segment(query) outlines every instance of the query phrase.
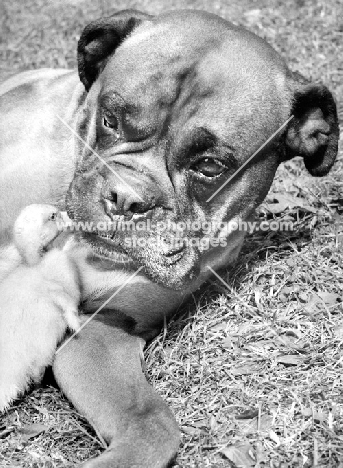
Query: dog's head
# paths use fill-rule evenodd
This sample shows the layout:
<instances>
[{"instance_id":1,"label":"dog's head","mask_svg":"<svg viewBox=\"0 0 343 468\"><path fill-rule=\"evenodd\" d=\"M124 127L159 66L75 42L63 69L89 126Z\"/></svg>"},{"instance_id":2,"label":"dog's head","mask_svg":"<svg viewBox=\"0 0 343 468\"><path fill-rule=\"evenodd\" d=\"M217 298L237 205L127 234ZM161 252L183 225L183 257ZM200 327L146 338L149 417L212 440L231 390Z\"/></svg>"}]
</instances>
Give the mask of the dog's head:
<instances>
[{"instance_id":1,"label":"dog's head","mask_svg":"<svg viewBox=\"0 0 343 468\"><path fill-rule=\"evenodd\" d=\"M92 232L84 234L84 239L91 244L94 251L115 264L141 264L150 278L156 282L175 289L186 287L205 265L215 267L230 260L244 236L243 232L226 232L226 237L217 238L224 222L248 218L267 193L279 162L301 154L309 172L316 176L325 175L334 163L338 142L338 127L335 103L331 94L324 86L310 83L297 74L290 72L281 58L266 42L249 32L213 15L197 11L174 11L155 18L131 9L93 22L85 28L79 41L78 52L79 75L88 93L79 119L78 130L88 145L80 145L77 170L67 197L68 211L76 221L92 222ZM113 222L114 230L109 232L104 227ZM248 163L248 158L258 151L257 155Z\"/></svg>"}]
</instances>

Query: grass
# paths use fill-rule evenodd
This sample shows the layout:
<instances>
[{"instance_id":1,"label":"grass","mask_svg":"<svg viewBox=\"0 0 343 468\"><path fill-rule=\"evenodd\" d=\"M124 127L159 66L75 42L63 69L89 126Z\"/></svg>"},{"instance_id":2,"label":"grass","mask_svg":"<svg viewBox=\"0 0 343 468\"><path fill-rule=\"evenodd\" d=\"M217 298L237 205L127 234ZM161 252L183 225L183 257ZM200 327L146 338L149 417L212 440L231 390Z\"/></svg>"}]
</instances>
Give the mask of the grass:
<instances>
[{"instance_id":1,"label":"grass","mask_svg":"<svg viewBox=\"0 0 343 468\"><path fill-rule=\"evenodd\" d=\"M343 232L342 228L343 172L342 147L334 170L323 179L313 179L306 172L300 160L293 160L280 167L270 192L258 215L261 219L270 219L269 209L287 193L301 200L301 208L292 206L275 211L274 217L292 219L295 223L295 231L287 233L275 232L255 233L249 237L235 267L220 273L229 288L215 278L198 291L146 351L147 371L150 381L172 408L182 430L182 445L177 462L178 467L215 467L239 465L276 468L297 467L343 467L343 394L342 390L343 338ZM287 3L280 0L233 1L173 0L172 7L205 8L248 27L269 41L288 61L292 68L317 81L323 81L334 92L343 118L343 73L342 56L343 24L340 0L293 0ZM75 45L83 25L113 8L137 7L153 13L171 8L171 2L154 0L132 1L77 1L7 0L0 4L0 74L15 70L45 66L75 66ZM0 421L0 466L41 467L69 467L103 451L103 443L54 386L46 385L35 390L14 406Z\"/></svg>"}]
</instances>

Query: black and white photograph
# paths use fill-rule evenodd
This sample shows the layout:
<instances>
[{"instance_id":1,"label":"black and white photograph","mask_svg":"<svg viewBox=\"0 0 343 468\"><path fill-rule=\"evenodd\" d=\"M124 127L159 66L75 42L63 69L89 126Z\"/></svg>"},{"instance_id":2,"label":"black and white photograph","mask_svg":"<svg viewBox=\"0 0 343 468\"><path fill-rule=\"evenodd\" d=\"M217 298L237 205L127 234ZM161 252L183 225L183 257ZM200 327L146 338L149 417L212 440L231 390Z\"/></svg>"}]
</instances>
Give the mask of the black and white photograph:
<instances>
[{"instance_id":1,"label":"black and white photograph","mask_svg":"<svg viewBox=\"0 0 343 468\"><path fill-rule=\"evenodd\" d=\"M343 0L0 0L0 468L343 468Z\"/></svg>"}]
</instances>

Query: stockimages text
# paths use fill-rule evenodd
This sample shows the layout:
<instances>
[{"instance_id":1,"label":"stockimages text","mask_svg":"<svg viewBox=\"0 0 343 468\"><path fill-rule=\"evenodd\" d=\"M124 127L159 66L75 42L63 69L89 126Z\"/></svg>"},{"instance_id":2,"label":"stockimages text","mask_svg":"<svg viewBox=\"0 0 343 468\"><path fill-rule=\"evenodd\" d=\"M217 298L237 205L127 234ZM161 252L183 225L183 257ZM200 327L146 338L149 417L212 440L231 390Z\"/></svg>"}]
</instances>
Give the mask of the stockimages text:
<instances>
[{"instance_id":1,"label":"stockimages text","mask_svg":"<svg viewBox=\"0 0 343 468\"><path fill-rule=\"evenodd\" d=\"M228 243L228 237L233 233L237 231L242 231L251 234L255 232L280 231L293 231L293 222L288 220L254 221L245 221L239 218L235 218L227 222L204 222L191 220L175 222L169 220L156 222L150 219L136 221L120 219L109 222L100 222L96 223L89 221L82 221L74 222L70 220L57 223L60 231L96 233L105 238L112 238L117 231L129 233L124 238L124 243L127 248L138 247L143 247L147 244L151 245L156 242L156 246L167 243L177 246L187 244L192 247L199 247L202 251L214 247L226 247Z\"/></svg>"}]
</instances>

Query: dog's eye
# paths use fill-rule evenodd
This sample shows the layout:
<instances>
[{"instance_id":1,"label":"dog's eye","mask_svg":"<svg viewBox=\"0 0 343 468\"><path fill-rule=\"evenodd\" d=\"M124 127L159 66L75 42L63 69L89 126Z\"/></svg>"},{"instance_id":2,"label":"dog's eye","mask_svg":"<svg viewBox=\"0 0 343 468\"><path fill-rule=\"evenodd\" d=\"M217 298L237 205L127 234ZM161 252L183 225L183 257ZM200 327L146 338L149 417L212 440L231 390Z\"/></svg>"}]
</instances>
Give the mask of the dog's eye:
<instances>
[{"instance_id":1,"label":"dog's eye","mask_svg":"<svg viewBox=\"0 0 343 468\"><path fill-rule=\"evenodd\" d=\"M119 126L119 123L117 118L113 116L114 117L109 118L105 117L103 117L103 125L108 128L112 130L117 131Z\"/></svg>"},{"instance_id":2,"label":"dog's eye","mask_svg":"<svg viewBox=\"0 0 343 468\"><path fill-rule=\"evenodd\" d=\"M215 159L206 157L199 161L191 167L191 170L197 173L209 178L213 178L218 176L225 172L226 168L226 166L219 161Z\"/></svg>"}]
</instances>

